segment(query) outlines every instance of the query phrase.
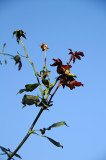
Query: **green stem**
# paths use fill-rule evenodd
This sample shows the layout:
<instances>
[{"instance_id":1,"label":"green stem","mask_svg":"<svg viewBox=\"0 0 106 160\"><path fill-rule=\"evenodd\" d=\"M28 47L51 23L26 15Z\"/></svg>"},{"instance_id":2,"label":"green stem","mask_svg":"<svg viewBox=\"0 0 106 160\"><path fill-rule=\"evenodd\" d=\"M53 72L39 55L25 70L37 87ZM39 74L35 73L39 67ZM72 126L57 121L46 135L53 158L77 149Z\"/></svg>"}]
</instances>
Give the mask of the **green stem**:
<instances>
[{"instance_id":1,"label":"green stem","mask_svg":"<svg viewBox=\"0 0 106 160\"><path fill-rule=\"evenodd\" d=\"M43 93L39 79L36 71L34 65L32 61L31 63L31 59L30 61L28 54L24 45L21 39L20 40L20 41L23 47L26 54L26 57L32 66L33 69L38 82L40 91L43 98Z\"/></svg>"},{"instance_id":2,"label":"green stem","mask_svg":"<svg viewBox=\"0 0 106 160\"><path fill-rule=\"evenodd\" d=\"M4 53L0 53L0 54L5 55L12 56L10 57L14 58L14 56L10 54Z\"/></svg>"},{"instance_id":3,"label":"green stem","mask_svg":"<svg viewBox=\"0 0 106 160\"><path fill-rule=\"evenodd\" d=\"M12 152L11 156L6 160L11 160L11 159L17 152L22 146L28 138L30 135L30 133L31 135L30 130L31 132L36 123L43 111L43 109L41 108L37 116L33 122L28 132L21 142L18 146L14 151L15 152Z\"/></svg>"}]
</instances>

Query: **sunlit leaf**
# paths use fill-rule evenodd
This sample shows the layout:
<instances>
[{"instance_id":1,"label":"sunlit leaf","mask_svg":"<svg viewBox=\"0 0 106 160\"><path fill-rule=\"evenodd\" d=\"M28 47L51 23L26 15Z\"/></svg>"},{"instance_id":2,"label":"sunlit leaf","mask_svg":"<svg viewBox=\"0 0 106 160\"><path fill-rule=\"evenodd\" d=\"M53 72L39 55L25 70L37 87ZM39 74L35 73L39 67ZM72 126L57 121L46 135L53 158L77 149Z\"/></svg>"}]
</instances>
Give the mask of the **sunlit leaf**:
<instances>
[{"instance_id":1,"label":"sunlit leaf","mask_svg":"<svg viewBox=\"0 0 106 160\"><path fill-rule=\"evenodd\" d=\"M60 122L56 123L55 123L47 128L47 130L51 130L51 128L55 127L59 127L65 125L68 127L68 126L65 121Z\"/></svg>"},{"instance_id":2,"label":"sunlit leaf","mask_svg":"<svg viewBox=\"0 0 106 160\"><path fill-rule=\"evenodd\" d=\"M45 137L52 143L56 146L59 147L63 148L63 146L58 142L46 136L43 137Z\"/></svg>"}]
</instances>

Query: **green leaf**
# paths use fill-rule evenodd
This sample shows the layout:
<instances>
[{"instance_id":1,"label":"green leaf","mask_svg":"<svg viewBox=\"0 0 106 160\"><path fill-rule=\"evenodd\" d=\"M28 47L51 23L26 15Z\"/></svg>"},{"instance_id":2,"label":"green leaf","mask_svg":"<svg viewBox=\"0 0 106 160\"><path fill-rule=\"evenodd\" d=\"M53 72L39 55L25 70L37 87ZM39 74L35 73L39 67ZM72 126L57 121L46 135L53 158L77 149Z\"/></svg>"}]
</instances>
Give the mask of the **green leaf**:
<instances>
[{"instance_id":1,"label":"green leaf","mask_svg":"<svg viewBox=\"0 0 106 160\"><path fill-rule=\"evenodd\" d=\"M37 83L33 84L29 84L25 85L26 89L26 91L32 91L38 87L40 85Z\"/></svg>"},{"instance_id":2,"label":"green leaf","mask_svg":"<svg viewBox=\"0 0 106 160\"><path fill-rule=\"evenodd\" d=\"M15 155L15 156L21 159L22 159L20 155L16 154Z\"/></svg>"},{"instance_id":3,"label":"green leaf","mask_svg":"<svg viewBox=\"0 0 106 160\"><path fill-rule=\"evenodd\" d=\"M20 89L18 93L16 94L20 94L24 92L25 91L27 90L23 89Z\"/></svg>"},{"instance_id":4,"label":"green leaf","mask_svg":"<svg viewBox=\"0 0 106 160\"><path fill-rule=\"evenodd\" d=\"M49 87L50 85L50 81L43 78L42 79L42 83L46 86L44 87Z\"/></svg>"},{"instance_id":5,"label":"green leaf","mask_svg":"<svg viewBox=\"0 0 106 160\"><path fill-rule=\"evenodd\" d=\"M4 56L5 61L5 65L7 65L7 61L5 57Z\"/></svg>"},{"instance_id":6,"label":"green leaf","mask_svg":"<svg viewBox=\"0 0 106 160\"><path fill-rule=\"evenodd\" d=\"M24 107L27 105L34 105L32 104L38 105L40 101L39 100L39 96L28 95L24 95L23 99L22 100L22 104L24 104L23 108Z\"/></svg>"},{"instance_id":7,"label":"green leaf","mask_svg":"<svg viewBox=\"0 0 106 160\"><path fill-rule=\"evenodd\" d=\"M17 30L13 32L13 36L16 35L17 40L18 44L21 36L26 39L25 33L26 34L23 30Z\"/></svg>"},{"instance_id":8,"label":"green leaf","mask_svg":"<svg viewBox=\"0 0 106 160\"><path fill-rule=\"evenodd\" d=\"M25 85L25 89L20 89L18 93L16 94L20 94L24 92L24 91L29 92L30 92L37 88L39 85L40 84L36 83L34 84L29 84Z\"/></svg>"},{"instance_id":9,"label":"green leaf","mask_svg":"<svg viewBox=\"0 0 106 160\"><path fill-rule=\"evenodd\" d=\"M4 53L4 49L6 45L6 43L4 43L3 46L2 53ZM7 65L7 61L5 55L4 56L5 65Z\"/></svg>"},{"instance_id":10,"label":"green leaf","mask_svg":"<svg viewBox=\"0 0 106 160\"><path fill-rule=\"evenodd\" d=\"M64 122L66 121L62 121L62 122L55 123L47 128L47 130L51 130L51 128L55 127L59 127L65 125L68 127L68 125Z\"/></svg>"},{"instance_id":11,"label":"green leaf","mask_svg":"<svg viewBox=\"0 0 106 160\"><path fill-rule=\"evenodd\" d=\"M40 71L43 73L42 78L42 83L46 86L44 87L48 87L46 88L50 87L50 80L47 80L46 77L49 76L50 72L51 71L46 71L46 73L43 69L43 71Z\"/></svg>"},{"instance_id":12,"label":"green leaf","mask_svg":"<svg viewBox=\"0 0 106 160\"><path fill-rule=\"evenodd\" d=\"M58 142L46 136L43 137L45 137L52 143L56 146L58 147L62 147L63 149L63 146Z\"/></svg>"},{"instance_id":13,"label":"green leaf","mask_svg":"<svg viewBox=\"0 0 106 160\"><path fill-rule=\"evenodd\" d=\"M0 145L0 149L4 152L5 151L9 151L9 150L1 146Z\"/></svg>"},{"instance_id":14,"label":"green leaf","mask_svg":"<svg viewBox=\"0 0 106 160\"><path fill-rule=\"evenodd\" d=\"M3 48L2 52L4 52L4 49L6 45L6 43L3 44Z\"/></svg>"},{"instance_id":15,"label":"green leaf","mask_svg":"<svg viewBox=\"0 0 106 160\"><path fill-rule=\"evenodd\" d=\"M69 76L76 77L76 75L72 73L68 73L67 75Z\"/></svg>"}]
</instances>

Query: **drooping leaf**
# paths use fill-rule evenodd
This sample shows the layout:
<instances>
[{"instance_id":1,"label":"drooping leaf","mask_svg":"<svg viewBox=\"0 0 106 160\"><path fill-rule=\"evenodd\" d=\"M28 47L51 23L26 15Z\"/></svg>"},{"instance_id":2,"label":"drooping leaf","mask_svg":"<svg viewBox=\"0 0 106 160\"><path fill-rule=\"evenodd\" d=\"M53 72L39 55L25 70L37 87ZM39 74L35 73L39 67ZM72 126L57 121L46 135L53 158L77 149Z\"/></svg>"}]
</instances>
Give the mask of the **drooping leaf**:
<instances>
[{"instance_id":1,"label":"drooping leaf","mask_svg":"<svg viewBox=\"0 0 106 160\"><path fill-rule=\"evenodd\" d=\"M58 147L64 148L63 147L59 142L58 142L50 138L51 137L43 136L45 137L53 144Z\"/></svg>"},{"instance_id":2,"label":"drooping leaf","mask_svg":"<svg viewBox=\"0 0 106 160\"><path fill-rule=\"evenodd\" d=\"M6 44L5 42L3 45L2 53L4 53L4 48L5 48ZM5 53L4 56L5 65L7 65L7 61L5 55Z\"/></svg>"},{"instance_id":3,"label":"drooping leaf","mask_svg":"<svg viewBox=\"0 0 106 160\"><path fill-rule=\"evenodd\" d=\"M4 43L4 45L3 45L3 50L4 50L5 47L6 45L6 43ZM3 52L5 52L3 51Z\"/></svg>"},{"instance_id":4,"label":"drooping leaf","mask_svg":"<svg viewBox=\"0 0 106 160\"><path fill-rule=\"evenodd\" d=\"M7 61L5 57L4 56L5 61L5 65L7 65Z\"/></svg>"},{"instance_id":5,"label":"drooping leaf","mask_svg":"<svg viewBox=\"0 0 106 160\"><path fill-rule=\"evenodd\" d=\"M20 94L24 92L25 91L27 90L25 89L20 89L18 93L16 94Z\"/></svg>"},{"instance_id":6,"label":"drooping leaf","mask_svg":"<svg viewBox=\"0 0 106 160\"><path fill-rule=\"evenodd\" d=\"M35 132L32 133L35 134L39 136L47 138L51 143L58 147L64 148L63 147L60 143L61 142L58 142L49 137L42 135L40 135ZM43 131L43 130L42 129L42 131ZM44 132L45 134L45 131Z\"/></svg>"},{"instance_id":7,"label":"drooping leaf","mask_svg":"<svg viewBox=\"0 0 106 160\"><path fill-rule=\"evenodd\" d=\"M16 154L15 155L15 156L21 159L22 159L20 155Z\"/></svg>"},{"instance_id":8,"label":"drooping leaf","mask_svg":"<svg viewBox=\"0 0 106 160\"><path fill-rule=\"evenodd\" d=\"M55 123L47 128L47 130L51 130L51 128L55 127L59 127L65 125L68 127L68 126L65 121L60 122L56 123Z\"/></svg>"},{"instance_id":9,"label":"drooping leaf","mask_svg":"<svg viewBox=\"0 0 106 160\"><path fill-rule=\"evenodd\" d=\"M19 63L21 60L20 56L19 55L15 55L17 56L14 56L15 64Z\"/></svg>"},{"instance_id":10,"label":"drooping leaf","mask_svg":"<svg viewBox=\"0 0 106 160\"><path fill-rule=\"evenodd\" d=\"M9 151L9 150L1 146L0 147L0 148L3 152L8 151Z\"/></svg>"},{"instance_id":11,"label":"drooping leaf","mask_svg":"<svg viewBox=\"0 0 106 160\"><path fill-rule=\"evenodd\" d=\"M22 100L22 104L24 104L23 108L24 107L27 105L34 105L32 104L38 105L40 101L39 100L39 96L37 95L38 96L28 95L24 95L23 99Z\"/></svg>"},{"instance_id":12,"label":"drooping leaf","mask_svg":"<svg viewBox=\"0 0 106 160\"><path fill-rule=\"evenodd\" d=\"M29 84L25 85L25 89L20 89L18 93L16 94L20 94L24 92L24 91L29 92L30 92L37 88L39 85L40 84L36 83L34 84Z\"/></svg>"},{"instance_id":13,"label":"drooping leaf","mask_svg":"<svg viewBox=\"0 0 106 160\"><path fill-rule=\"evenodd\" d=\"M16 57L15 55L13 59L15 60L15 64L19 64L18 69L19 71L22 67L22 64L21 59L19 55L16 55Z\"/></svg>"},{"instance_id":14,"label":"drooping leaf","mask_svg":"<svg viewBox=\"0 0 106 160\"><path fill-rule=\"evenodd\" d=\"M1 151L2 149L3 154L6 154L9 158L9 155L10 149L7 149L1 146L0 147Z\"/></svg>"},{"instance_id":15,"label":"drooping leaf","mask_svg":"<svg viewBox=\"0 0 106 160\"><path fill-rule=\"evenodd\" d=\"M16 35L17 42L19 43L20 37L22 37L26 39L25 33L26 34L23 30L17 30L13 32L13 36Z\"/></svg>"}]
</instances>

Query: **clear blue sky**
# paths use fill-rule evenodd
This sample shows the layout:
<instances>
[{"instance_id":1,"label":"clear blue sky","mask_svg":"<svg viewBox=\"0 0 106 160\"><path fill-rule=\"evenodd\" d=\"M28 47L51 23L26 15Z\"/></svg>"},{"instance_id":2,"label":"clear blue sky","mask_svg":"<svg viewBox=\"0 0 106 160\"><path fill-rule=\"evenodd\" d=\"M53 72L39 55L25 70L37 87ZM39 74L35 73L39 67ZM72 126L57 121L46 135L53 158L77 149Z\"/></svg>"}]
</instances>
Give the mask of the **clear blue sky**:
<instances>
[{"instance_id":1,"label":"clear blue sky","mask_svg":"<svg viewBox=\"0 0 106 160\"><path fill-rule=\"evenodd\" d=\"M40 43L46 43L50 49L47 53L47 59L48 69L52 70L51 79L57 77L56 68L49 65L53 63L51 58L61 58L64 64L68 61L69 57L68 52L68 48L70 48L74 51L84 51L85 57L80 61L76 61L71 70L71 72L77 75L77 80L82 82L84 86L71 91L69 88L60 88L53 99L54 101L54 105L49 111L45 111L37 123L36 128L41 129L39 128L47 127L53 123L61 121L65 121L70 127L66 127L64 126L59 128L53 129L49 132L46 135L60 142L64 147L63 149L55 147L47 139L33 135L28 140L18 152L24 160L33 160L37 159L42 160L52 160L57 159L66 160L106 160L106 83L106 8L106 0L52 0L54 1L46 0L29 0L17 0L0 0L0 51L2 51L2 47L5 41L7 44L5 50L6 53L16 55L17 51L24 55L24 51L20 44L18 45L15 38L11 37L14 30L23 29L26 33L27 40L23 40L24 44L25 44L30 58L35 63L36 70L40 71L44 63L44 55L40 48ZM24 94L16 95L19 90L20 89L24 88L25 84L36 82L36 78L29 63L22 58L23 63L22 70L18 71L18 66L15 66L13 61L7 57L8 65L5 67L3 56L0 56L0 59L3 64L0 68L0 125L0 145L14 150L27 132L32 122L39 111L39 109L34 106L27 106L26 108L22 109L21 101ZM38 89L32 93L37 96ZM0 160L5 160L7 157L2 156Z\"/></svg>"}]
</instances>

